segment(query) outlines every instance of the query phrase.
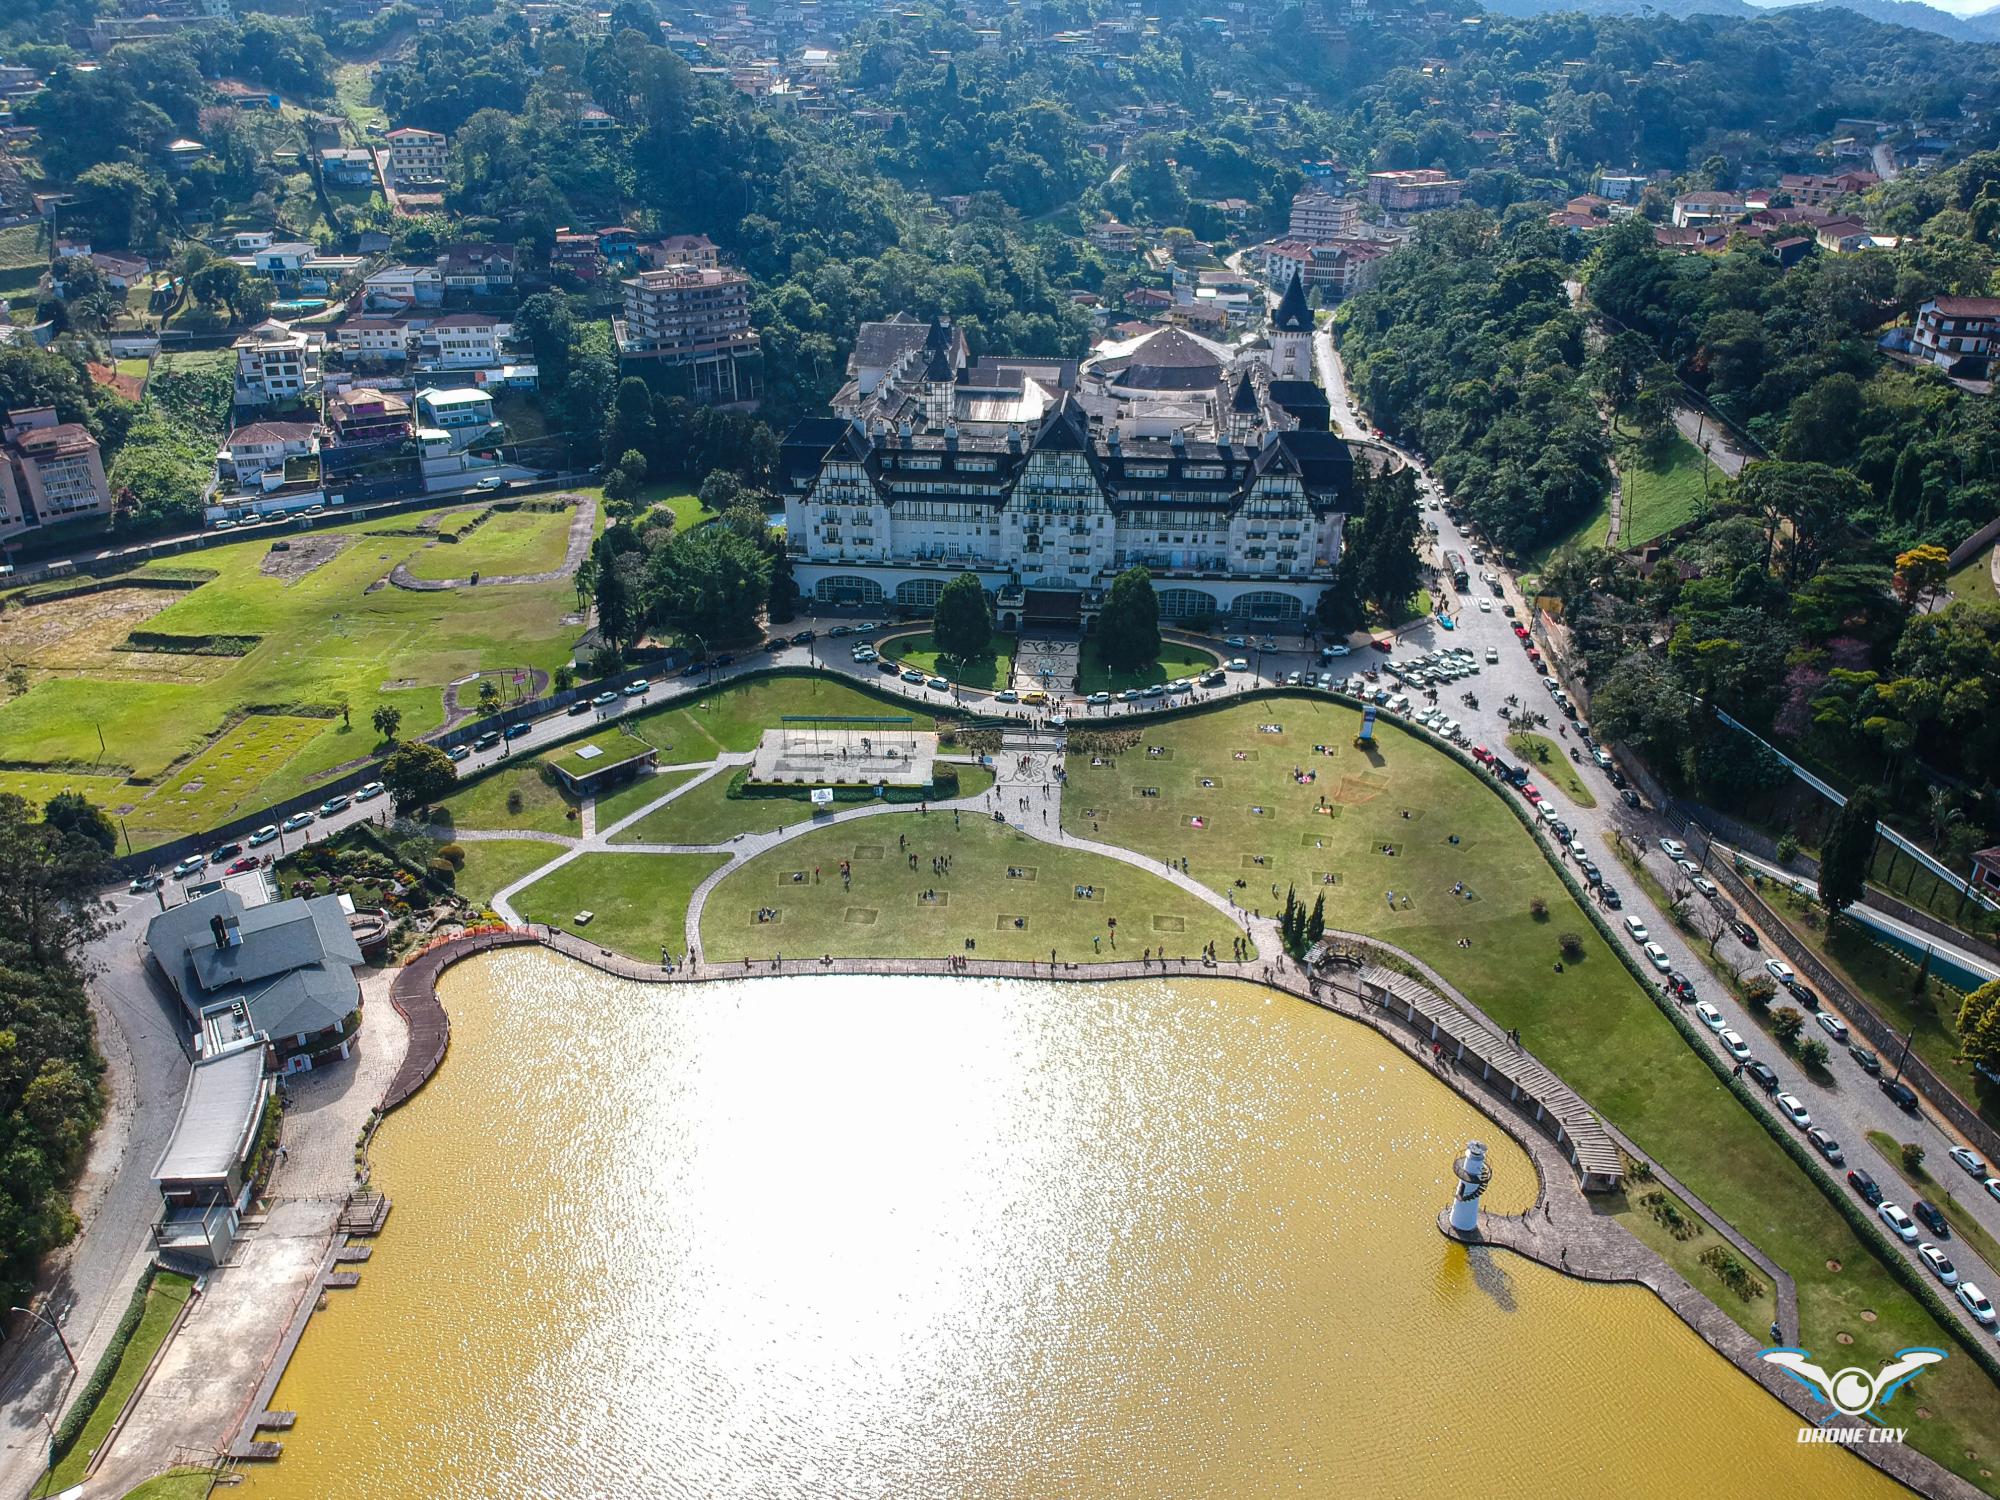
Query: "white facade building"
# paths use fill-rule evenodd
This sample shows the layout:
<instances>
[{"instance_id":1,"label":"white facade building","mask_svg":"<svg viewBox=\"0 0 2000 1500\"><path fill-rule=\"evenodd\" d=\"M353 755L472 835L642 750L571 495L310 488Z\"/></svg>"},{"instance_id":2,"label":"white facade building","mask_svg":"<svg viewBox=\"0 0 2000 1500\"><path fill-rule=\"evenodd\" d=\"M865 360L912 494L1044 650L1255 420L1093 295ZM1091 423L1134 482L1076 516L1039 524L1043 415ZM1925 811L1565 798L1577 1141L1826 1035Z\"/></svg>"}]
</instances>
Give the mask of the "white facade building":
<instances>
[{"instance_id":1,"label":"white facade building","mask_svg":"<svg viewBox=\"0 0 2000 1500\"><path fill-rule=\"evenodd\" d=\"M1306 431L1271 400L1263 366L1177 328L1105 345L1083 362L1017 357L968 360L963 340L951 328L900 320L863 326L848 384L834 400L834 416L801 422L786 440L783 459L788 544L802 591L820 602L925 611L955 573L973 571L993 596L1002 627L1075 625L1093 614L1116 574L1138 564L1152 572L1164 618L1296 622L1312 609L1338 558L1353 461L1348 445L1328 431Z\"/></svg>"},{"instance_id":2,"label":"white facade building","mask_svg":"<svg viewBox=\"0 0 2000 1500\"><path fill-rule=\"evenodd\" d=\"M233 342L236 355L235 401L238 406L269 406L297 400L318 389L321 375L321 335L300 333L279 320L270 319L252 328Z\"/></svg>"}]
</instances>

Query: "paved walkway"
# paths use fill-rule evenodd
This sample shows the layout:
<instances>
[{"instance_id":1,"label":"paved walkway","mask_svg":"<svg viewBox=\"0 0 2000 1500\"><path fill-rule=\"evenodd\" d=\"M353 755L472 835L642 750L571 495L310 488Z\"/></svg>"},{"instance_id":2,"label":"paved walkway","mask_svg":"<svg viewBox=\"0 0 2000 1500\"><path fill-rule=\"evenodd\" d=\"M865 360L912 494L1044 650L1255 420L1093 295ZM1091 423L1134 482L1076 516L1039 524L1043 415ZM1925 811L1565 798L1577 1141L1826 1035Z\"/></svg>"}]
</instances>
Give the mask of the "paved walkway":
<instances>
[{"instance_id":1,"label":"paved walkway","mask_svg":"<svg viewBox=\"0 0 2000 1500\"><path fill-rule=\"evenodd\" d=\"M574 574L589 549L597 511L597 500L581 495L554 496L554 504L573 503L576 509L569 527L564 561L556 569L526 574L499 574L480 577L476 586L547 583L564 580ZM399 562L389 575L389 583L409 591L445 591L475 586L472 578L422 579L412 574L405 563Z\"/></svg>"}]
</instances>

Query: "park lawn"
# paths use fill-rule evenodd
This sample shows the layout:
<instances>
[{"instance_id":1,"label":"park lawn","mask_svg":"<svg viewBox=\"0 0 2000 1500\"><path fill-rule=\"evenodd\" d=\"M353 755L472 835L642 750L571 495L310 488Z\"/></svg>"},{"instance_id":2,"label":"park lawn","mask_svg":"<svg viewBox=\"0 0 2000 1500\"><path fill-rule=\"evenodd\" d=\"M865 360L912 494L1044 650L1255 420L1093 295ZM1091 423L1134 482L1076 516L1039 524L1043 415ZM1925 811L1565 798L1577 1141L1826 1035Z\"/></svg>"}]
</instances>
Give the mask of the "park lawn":
<instances>
[{"instance_id":1,"label":"park lawn","mask_svg":"<svg viewBox=\"0 0 2000 1500\"><path fill-rule=\"evenodd\" d=\"M700 768L685 768L676 770L653 772L639 777L595 799L596 827L600 832L689 781L700 774Z\"/></svg>"},{"instance_id":2,"label":"park lawn","mask_svg":"<svg viewBox=\"0 0 2000 1500\"><path fill-rule=\"evenodd\" d=\"M1629 551L1695 518L1705 501L1704 471L1708 472L1708 491L1719 495L1726 477L1696 447L1671 429L1656 443L1640 449L1630 443L1631 432L1621 421L1614 425L1616 456L1626 496L1619 548ZM1529 568L1538 572L1555 552L1569 546L1608 547L1611 499L1608 491L1595 510L1567 534L1551 540L1528 556Z\"/></svg>"},{"instance_id":3,"label":"park lawn","mask_svg":"<svg viewBox=\"0 0 2000 1500\"><path fill-rule=\"evenodd\" d=\"M657 961L663 944L678 955L683 951L686 908L696 886L727 859L724 855L595 853L583 855L542 878L513 898L512 904L526 920L567 929L601 945L648 962ZM585 909L595 913L590 923L578 928L573 918Z\"/></svg>"},{"instance_id":4,"label":"park lawn","mask_svg":"<svg viewBox=\"0 0 2000 1500\"><path fill-rule=\"evenodd\" d=\"M1689 1046L1586 919L1503 797L1452 759L1379 720L1373 756L1352 749L1359 711L1323 698L1290 695L1186 716L1136 733L1133 747L1111 753L1107 737L1072 736L1065 810L1067 828L1164 859L1187 856L1192 876L1255 907L1272 907L1271 887L1294 885L1307 900L1326 895L1328 927L1377 934L1428 961L1502 1027L1520 1027L1525 1046L1790 1273L1798 1283L1804 1347L1834 1347L1836 1332L1853 1332L1855 1358L1886 1358L1895 1348L1954 1339L1909 1297L1831 1204ZM2000 1451L2000 1394L1971 1360L1952 1360L1929 1393L1930 1418L1911 1417L1911 1442L1956 1472L1976 1477L1979 1464L1966 1453ZM1584 956L1552 971L1564 930L1581 936ZM1293 783L1293 767L1319 773L1309 786ZM1540 897L1549 920L1534 923L1528 905ZM1462 881L1478 899L1451 894Z\"/></svg>"},{"instance_id":5,"label":"park lawn","mask_svg":"<svg viewBox=\"0 0 2000 1500\"><path fill-rule=\"evenodd\" d=\"M2000 591L1996 591L1992 574L1992 548L1983 548L1961 568L1951 574L1947 581L1947 588L1954 599L1990 605L2000 602Z\"/></svg>"},{"instance_id":6,"label":"park lawn","mask_svg":"<svg viewBox=\"0 0 2000 1500\"><path fill-rule=\"evenodd\" d=\"M1506 743L1516 757L1528 766L1534 779L1557 787L1573 802L1583 808L1596 807L1596 799L1582 779L1579 766L1569 760L1566 749L1542 735L1530 733L1510 733Z\"/></svg>"},{"instance_id":7,"label":"park lawn","mask_svg":"<svg viewBox=\"0 0 2000 1500\"><path fill-rule=\"evenodd\" d=\"M208 1468L180 1470L151 1478L126 1493L122 1500L207 1500L215 1483L215 1470Z\"/></svg>"},{"instance_id":8,"label":"park lawn","mask_svg":"<svg viewBox=\"0 0 2000 1500\"><path fill-rule=\"evenodd\" d=\"M1082 692L1118 692L1187 677L1197 677L1219 665L1219 658L1210 652L1171 640L1163 640L1157 660L1131 671L1112 671L1102 660L1099 637L1086 637L1081 649L1079 671Z\"/></svg>"},{"instance_id":9,"label":"park lawn","mask_svg":"<svg viewBox=\"0 0 2000 1500\"><path fill-rule=\"evenodd\" d=\"M663 762L705 760L723 751L747 751L756 748L764 729L778 727L783 716L820 715L835 717L908 717L913 730L929 731L935 728L935 719L904 701L864 691L852 684L810 671L783 671L725 684L639 715L635 722L647 739L660 749Z\"/></svg>"},{"instance_id":10,"label":"park lawn","mask_svg":"<svg viewBox=\"0 0 2000 1500\"><path fill-rule=\"evenodd\" d=\"M193 1290L192 1279L163 1269L156 1272L146 1294L143 1312L102 1394L75 1442L30 1493L36 1497L54 1495L81 1482L93 1451L103 1443Z\"/></svg>"},{"instance_id":11,"label":"park lawn","mask_svg":"<svg viewBox=\"0 0 2000 1500\"><path fill-rule=\"evenodd\" d=\"M1433 595L1429 589L1419 589L1399 607L1388 610L1385 623L1391 626L1398 626L1429 617L1434 605Z\"/></svg>"},{"instance_id":12,"label":"park lawn","mask_svg":"<svg viewBox=\"0 0 2000 1500\"><path fill-rule=\"evenodd\" d=\"M409 561L410 572L424 580L528 574L552 571L563 564L574 510L570 508L540 509L524 508L492 510L483 523L458 530L458 542L438 542L421 548Z\"/></svg>"},{"instance_id":13,"label":"park lawn","mask_svg":"<svg viewBox=\"0 0 2000 1500\"><path fill-rule=\"evenodd\" d=\"M464 842L465 862L453 881L458 894L483 905L489 905L500 890L560 856L563 851L557 846L543 841L522 839L481 839Z\"/></svg>"},{"instance_id":14,"label":"park lawn","mask_svg":"<svg viewBox=\"0 0 2000 1500\"><path fill-rule=\"evenodd\" d=\"M578 803L551 768L547 754L503 763L443 798L432 811L432 821L444 838L457 829L492 831L535 831L573 835L581 833L576 814ZM519 795L519 811L510 810L510 798Z\"/></svg>"},{"instance_id":15,"label":"park lawn","mask_svg":"<svg viewBox=\"0 0 2000 1500\"><path fill-rule=\"evenodd\" d=\"M716 963L778 956L937 957L965 952L984 959L1046 961L1052 948L1063 961L1086 963L1100 957L1138 958L1148 948L1194 958L1210 940L1226 949L1239 930L1221 913L1157 876L1109 858L1047 844L979 816L908 812L830 825L754 857L720 881L706 903L702 923L703 955ZM842 858L852 861L852 890L843 890L837 869ZM949 873L933 873L929 858L945 852L953 857ZM901 836L919 860L913 871L898 843ZM1078 885L1096 892L1090 900L1077 897ZM777 913L773 920L757 921L760 908ZM1115 919L1118 948L1110 943Z\"/></svg>"},{"instance_id":16,"label":"park lawn","mask_svg":"<svg viewBox=\"0 0 2000 1500\"><path fill-rule=\"evenodd\" d=\"M772 830L813 818L809 787L801 785L782 794L732 798L727 794L736 772L726 767L722 772L693 787L620 833L612 843L721 844L742 833ZM992 772L980 766L954 765L959 781L958 799L981 795L993 785ZM860 804L843 802L835 811L846 810Z\"/></svg>"},{"instance_id":17,"label":"park lawn","mask_svg":"<svg viewBox=\"0 0 2000 1500\"><path fill-rule=\"evenodd\" d=\"M1720 1245L1728 1254L1736 1253L1680 1198L1657 1182L1630 1180L1617 1193L1589 1195L1585 1201L1592 1212L1616 1219L1628 1232L1657 1253L1751 1335L1763 1339L1777 1314L1776 1288L1758 1267L1744 1263L1759 1285L1760 1293L1747 1299L1726 1284L1719 1274L1700 1260L1703 1252ZM1658 1209L1670 1207L1693 1232L1678 1237ZM1661 1205L1649 1201L1655 1193L1663 1196Z\"/></svg>"},{"instance_id":18,"label":"park lawn","mask_svg":"<svg viewBox=\"0 0 2000 1500\"><path fill-rule=\"evenodd\" d=\"M882 655L931 675L938 675L966 687L982 690L995 690L1007 687L1012 682L1016 636L995 632L984 655L965 659L950 657L938 651L929 631L890 639L882 645Z\"/></svg>"},{"instance_id":19,"label":"park lawn","mask_svg":"<svg viewBox=\"0 0 2000 1500\"><path fill-rule=\"evenodd\" d=\"M115 370L119 375L128 376L142 380L146 377L149 369L149 361L144 358L120 358L115 361Z\"/></svg>"},{"instance_id":20,"label":"park lawn","mask_svg":"<svg viewBox=\"0 0 2000 1500\"><path fill-rule=\"evenodd\" d=\"M368 721L378 705L397 708L404 736L419 736L443 724L445 685L483 670L554 668L565 660L578 627L563 622L576 604L568 582L422 593L374 585L422 543L335 526L312 539L338 538L345 548L291 582L260 572L270 539L245 540L140 569L149 574L194 566L215 571L216 577L189 592L146 591L140 613L119 619L101 618L102 594L9 611L0 620L0 654L29 667L32 688L0 706L0 762L22 770L78 768L139 780L105 797L106 808L139 814L129 825L135 845L196 831L234 808L259 805L305 790L343 765L372 755L377 741ZM126 630L140 627L163 634L255 637L246 655L226 656L118 650Z\"/></svg>"}]
</instances>

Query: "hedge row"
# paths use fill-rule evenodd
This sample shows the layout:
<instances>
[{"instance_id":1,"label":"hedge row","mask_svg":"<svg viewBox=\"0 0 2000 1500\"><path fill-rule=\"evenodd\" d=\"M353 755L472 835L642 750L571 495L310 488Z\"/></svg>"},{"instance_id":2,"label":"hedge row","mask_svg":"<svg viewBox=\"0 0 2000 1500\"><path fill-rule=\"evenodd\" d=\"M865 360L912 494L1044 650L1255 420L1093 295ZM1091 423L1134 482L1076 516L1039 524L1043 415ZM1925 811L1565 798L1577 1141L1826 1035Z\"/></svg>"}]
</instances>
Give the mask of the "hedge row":
<instances>
[{"instance_id":1,"label":"hedge row","mask_svg":"<svg viewBox=\"0 0 2000 1500\"><path fill-rule=\"evenodd\" d=\"M932 781L928 785L887 787L880 789L866 785L838 785L823 789L818 784L754 783L749 782L750 767L741 768L730 778L725 795L731 799L796 799L810 790L830 789L836 804L896 803L907 804L956 798L959 793L959 778L955 768L947 765L935 768Z\"/></svg>"},{"instance_id":2,"label":"hedge row","mask_svg":"<svg viewBox=\"0 0 2000 1500\"><path fill-rule=\"evenodd\" d=\"M134 630L129 633L119 649L144 652L229 657L244 657L261 642L263 637L256 635L212 634L183 634L146 630Z\"/></svg>"},{"instance_id":3,"label":"hedge row","mask_svg":"<svg viewBox=\"0 0 2000 1500\"><path fill-rule=\"evenodd\" d=\"M128 1306L117 1324L109 1344L62 1420L55 1428L51 1440L51 1468L61 1461L78 1440L106 1391L145 1311L149 1291L157 1270L156 1264L149 1263L142 1273Z\"/></svg>"}]
</instances>

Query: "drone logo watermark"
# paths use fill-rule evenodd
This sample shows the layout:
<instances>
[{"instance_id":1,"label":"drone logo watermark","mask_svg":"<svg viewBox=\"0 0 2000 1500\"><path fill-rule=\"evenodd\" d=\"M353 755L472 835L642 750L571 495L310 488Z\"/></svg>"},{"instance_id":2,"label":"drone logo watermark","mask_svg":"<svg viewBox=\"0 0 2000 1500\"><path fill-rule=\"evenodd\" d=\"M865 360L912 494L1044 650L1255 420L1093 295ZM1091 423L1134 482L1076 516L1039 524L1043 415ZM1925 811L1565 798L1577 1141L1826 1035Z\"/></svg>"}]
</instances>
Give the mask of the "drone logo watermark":
<instances>
[{"instance_id":1,"label":"drone logo watermark","mask_svg":"<svg viewBox=\"0 0 2000 1500\"><path fill-rule=\"evenodd\" d=\"M1901 1442L1907 1429L1884 1426L1826 1426L1836 1417L1879 1419L1876 1412L1920 1371L1949 1357L1944 1350L1917 1346L1898 1351L1891 1363L1874 1373L1852 1366L1830 1373L1814 1363L1806 1350L1778 1346L1759 1352L1760 1359L1779 1368L1810 1391L1830 1409L1812 1426L1800 1428L1798 1442L1858 1446Z\"/></svg>"}]
</instances>

